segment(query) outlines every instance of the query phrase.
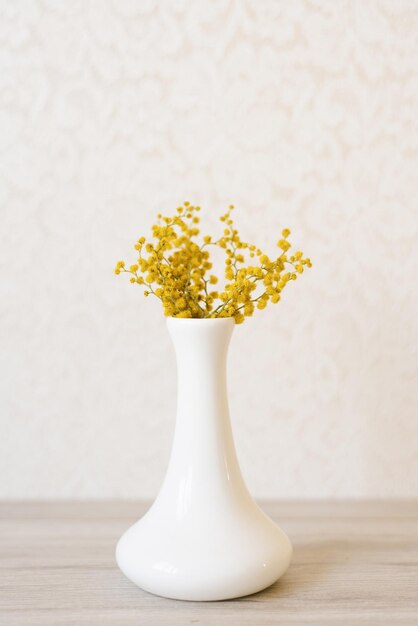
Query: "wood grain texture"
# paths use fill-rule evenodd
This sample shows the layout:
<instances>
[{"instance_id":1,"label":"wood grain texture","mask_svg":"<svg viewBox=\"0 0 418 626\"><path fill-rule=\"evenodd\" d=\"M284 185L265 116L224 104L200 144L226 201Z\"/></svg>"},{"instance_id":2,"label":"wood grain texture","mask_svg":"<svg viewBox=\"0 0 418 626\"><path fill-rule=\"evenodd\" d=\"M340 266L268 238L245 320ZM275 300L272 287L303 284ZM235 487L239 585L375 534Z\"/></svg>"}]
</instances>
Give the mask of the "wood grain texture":
<instances>
[{"instance_id":1,"label":"wood grain texture","mask_svg":"<svg viewBox=\"0 0 418 626\"><path fill-rule=\"evenodd\" d=\"M162 599L143 592L125 579L116 566L114 558L115 543L122 532L145 511L147 504L113 502L101 503L4 503L0 505L0 626L151 626L217 625L230 626L275 626L279 624L386 625L418 624L418 502L387 502L315 502L262 503L263 507L288 533L294 545L293 562L287 574L277 583L263 592L234 601L194 603Z\"/></svg>"}]
</instances>

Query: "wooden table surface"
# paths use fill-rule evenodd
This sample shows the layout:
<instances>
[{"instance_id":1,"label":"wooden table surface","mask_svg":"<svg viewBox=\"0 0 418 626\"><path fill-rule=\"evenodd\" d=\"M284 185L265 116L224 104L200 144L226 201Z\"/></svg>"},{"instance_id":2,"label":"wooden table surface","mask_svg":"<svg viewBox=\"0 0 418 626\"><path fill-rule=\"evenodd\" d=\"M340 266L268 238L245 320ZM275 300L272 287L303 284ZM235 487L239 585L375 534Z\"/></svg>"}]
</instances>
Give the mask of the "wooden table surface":
<instances>
[{"instance_id":1,"label":"wooden table surface","mask_svg":"<svg viewBox=\"0 0 418 626\"><path fill-rule=\"evenodd\" d=\"M301 625L310 624L354 625L358 624L399 626L403 624L418 624L418 502L340 502L336 503L290 502L261 503L263 507L287 532L294 544L294 557L287 574L277 583L263 592L233 601L201 603L168 600L148 594L131 584L117 569L114 558L115 543L123 531L145 511L147 504L109 502L101 503L0 503L0 626L98 625L103 626L184 626L189 624L227 626Z\"/></svg>"}]
</instances>

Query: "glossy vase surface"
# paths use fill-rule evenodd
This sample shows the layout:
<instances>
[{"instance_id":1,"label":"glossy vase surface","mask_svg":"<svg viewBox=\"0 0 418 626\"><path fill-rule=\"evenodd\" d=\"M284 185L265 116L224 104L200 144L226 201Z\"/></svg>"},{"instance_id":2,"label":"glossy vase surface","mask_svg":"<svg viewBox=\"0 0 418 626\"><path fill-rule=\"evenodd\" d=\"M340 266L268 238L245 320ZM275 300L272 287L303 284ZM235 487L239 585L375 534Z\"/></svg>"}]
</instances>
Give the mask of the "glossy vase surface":
<instances>
[{"instance_id":1,"label":"glossy vase surface","mask_svg":"<svg viewBox=\"0 0 418 626\"><path fill-rule=\"evenodd\" d=\"M239 468L232 435L227 398L226 365L228 346L234 327L232 318L204 319L190 319L168 318L167 323L176 353L178 384L177 413L173 445L166 475L156 499L145 515L125 532L118 542L116 556L119 567L128 578L146 591L170 598L200 601L229 599L257 592L275 582L287 569L291 558L292 548L288 537L259 507L248 492Z\"/></svg>"}]
</instances>

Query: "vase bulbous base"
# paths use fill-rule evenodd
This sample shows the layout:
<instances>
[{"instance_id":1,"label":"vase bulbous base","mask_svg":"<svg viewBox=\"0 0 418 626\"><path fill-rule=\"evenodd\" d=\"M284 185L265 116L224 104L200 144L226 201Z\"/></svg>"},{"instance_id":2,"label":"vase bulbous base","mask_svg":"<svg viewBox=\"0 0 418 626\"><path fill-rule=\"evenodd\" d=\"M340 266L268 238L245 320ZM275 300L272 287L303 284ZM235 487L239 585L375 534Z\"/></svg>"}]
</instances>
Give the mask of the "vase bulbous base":
<instances>
[{"instance_id":1,"label":"vase bulbous base","mask_svg":"<svg viewBox=\"0 0 418 626\"><path fill-rule=\"evenodd\" d=\"M255 593L270 586L284 574L290 563L292 552L290 541L284 532L266 516L254 501L252 511L227 515L218 521L210 518L203 520L169 520L159 517L159 512L152 509L123 535L117 545L116 556L118 565L127 578L146 591L163 597L192 601L211 601L231 599Z\"/></svg>"}]
</instances>

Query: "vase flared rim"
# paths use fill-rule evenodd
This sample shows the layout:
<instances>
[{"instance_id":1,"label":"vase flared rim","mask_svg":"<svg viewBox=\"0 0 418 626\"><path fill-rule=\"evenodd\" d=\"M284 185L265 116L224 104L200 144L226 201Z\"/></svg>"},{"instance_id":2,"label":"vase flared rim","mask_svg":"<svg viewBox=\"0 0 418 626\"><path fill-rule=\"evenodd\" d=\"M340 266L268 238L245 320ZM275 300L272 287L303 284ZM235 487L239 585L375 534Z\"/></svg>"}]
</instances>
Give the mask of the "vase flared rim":
<instances>
[{"instance_id":1,"label":"vase flared rim","mask_svg":"<svg viewBox=\"0 0 418 626\"><path fill-rule=\"evenodd\" d=\"M230 324L231 322L235 323L234 317L204 318L182 318L178 317L168 316L166 319L168 323L194 324L201 323L222 324L220 323L226 324Z\"/></svg>"}]
</instances>

